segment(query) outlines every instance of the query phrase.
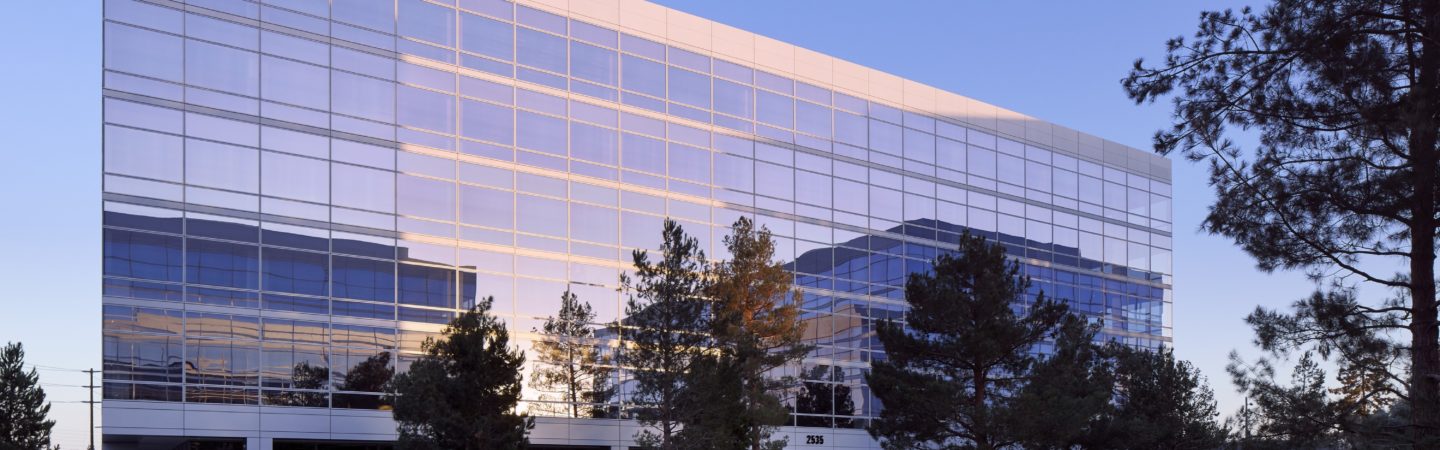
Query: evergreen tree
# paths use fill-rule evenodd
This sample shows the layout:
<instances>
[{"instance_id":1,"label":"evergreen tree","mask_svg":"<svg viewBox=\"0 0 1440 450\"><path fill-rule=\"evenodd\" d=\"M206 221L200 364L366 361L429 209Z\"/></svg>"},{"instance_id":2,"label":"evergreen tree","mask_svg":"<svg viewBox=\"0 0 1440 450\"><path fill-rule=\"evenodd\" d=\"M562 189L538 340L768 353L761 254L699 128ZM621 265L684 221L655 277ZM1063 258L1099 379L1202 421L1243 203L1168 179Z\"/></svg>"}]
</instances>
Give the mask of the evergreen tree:
<instances>
[{"instance_id":1,"label":"evergreen tree","mask_svg":"<svg viewBox=\"0 0 1440 450\"><path fill-rule=\"evenodd\" d=\"M1241 424L1240 444L1250 448L1320 448L1334 446L1338 441L1336 423L1330 416L1336 413L1335 404L1328 399L1325 386L1326 374L1315 361L1311 353L1302 354L1293 371L1290 385L1283 385L1275 380L1275 369L1268 360L1262 360L1253 365L1245 365L1233 351L1227 369L1241 394L1247 396L1247 407L1254 408L1245 412L1247 421Z\"/></svg>"},{"instance_id":2,"label":"evergreen tree","mask_svg":"<svg viewBox=\"0 0 1440 450\"><path fill-rule=\"evenodd\" d=\"M1127 449L1213 449L1225 444L1226 431L1215 421L1218 414L1212 392L1197 369L1187 361L1177 360L1169 347L1158 350L1137 349L1112 343L1104 349L1115 362L1114 379L1113 410L1097 425L1099 437L1091 443L1100 448Z\"/></svg>"},{"instance_id":3,"label":"evergreen tree","mask_svg":"<svg viewBox=\"0 0 1440 450\"><path fill-rule=\"evenodd\" d=\"M828 415L832 414L839 416L834 421L834 428L853 428L855 420L843 416L853 416L856 412L851 387L843 383L843 371L838 367L818 365L805 374L800 391L796 395L795 408L798 413ZM797 426L831 427L831 419L809 416L797 416Z\"/></svg>"},{"instance_id":4,"label":"evergreen tree","mask_svg":"<svg viewBox=\"0 0 1440 450\"><path fill-rule=\"evenodd\" d=\"M46 395L39 383L39 376L35 369L24 371L24 351L21 343L8 343L0 352L0 448L23 450L50 448L51 431L55 424L53 420L47 419L51 404L46 402Z\"/></svg>"},{"instance_id":5,"label":"evergreen tree","mask_svg":"<svg viewBox=\"0 0 1440 450\"><path fill-rule=\"evenodd\" d=\"M954 448L998 449L1017 443L1006 422L1013 398L1034 361L1031 349L1048 335L1067 314L1066 306L1047 299L1042 292L1024 314L1017 312L1031 281L1020 274L1019 265L1006 259L1004 247L967 234L960 238L959 256L941 255L935 259L932 273L911 273L906 285L906 300L910 306L904 329L896 323L881 322L876 331L889 359L876 361L867 379L877 399L886 406L868 430L888 448L910 448L921 445Z\"/></svg>"},{"instance_id":6,"label":"evergreen tree","mask_svg":"<svg viewBox=\"0 0 1440 450\"><path fill-rule=\"evenodd\" d=\"M363 360L348 371L341 382L337 384L337 390L348 391L373 392L382 392L388 390L391 381L395 374L395 369L391 366L392 355L389 351L377 353Z\"/></svg>"},{"instance_id":7,"label":"evergreen tree","mask_svg":"<svg viewBox=\"0 0 1440 450\"><path fill-rule=\"evenodd\" d=\"M393 413L399 428L398 449L446 450L519 449L528 446L528 433L534 424L533 419L515 411L522 389L523 352L509 347L509 336L505 325L489 312L494 298L485 298L450 322L440 339L427 339L422 346L425 355L411 365L408 371L394 377Z\"/></svg>"},{"instance_id":8,"label":"evergreen tree","mask_svg":"<svg viewBox=\"0 0 1440 450\"><path fill-rule=\"evenodd\" d=\"M1401 380L1411 404L1408 433L1414 447L1440 447L1440 328L1437 324L1436 252L1440 202L1440 145L1440 3L1432 0L1278 0L1261 11L1203 12L1194 39L1170 39L1164 61L1155 67L1138 60L1123 84L1132 100L1144 103L1174 94L1174 127L1156 134L1157 152L1179 151L1192 160L1208 162L1217 198L1202 226L1212 233L1229 237L1257 259L1261 270L1302 269L1321 279L1335 275L1338 283L1363 282L1395 293L1392 298L1363 303L1342 292L1320 293L1285 312L1259 308L1248 317L1262 349L1273 352L1310 351L1323 358L1337 352L1348 362L1403 354L1405 363L1384 368L1384 379ZM1259 135L1259 145L1247 152L1226 136L1231 129Z\"/></svg>"},{"instance_id":9,"label":"evergreen tree","mask_svg":"<svg viewBox=\"0 0 1440 450\"><path fill-rule=\"evenodd\" d=\"M1054 334L1055 348L1053 353L1042 358L1027 374L1025 383L1016 397L1010 420L1019 442L1027 449L1068 449L1077 446L1092 446L1099 438L1098 421L1110 411L1112 390L1115 383L1110 360L1093 341L1098 330L1079 316L1068 315Z\"/></svg>"},{"instance_id":10,"label":"evergreen tree","mask_svg":"<svg viewBox=\"0 0 1440 450\"><path fill-rule=\"evenodd\" d=\"M293 365L289 387L297 389L318 390L326 389L330 379L330 372L328 368L322 365L316 365L304 361ZM321 407L326 406L326 399L325 394L318 392L286 391L268 391L263 391L267 403L286 406L300 406Z\"/></svg>"},{"instance_id":11,"label":"evergreen tree","mask_svg":"<svg viewBox=\"0 0 1440 450\"><path fill-rule=\"evenodd\" d=\"M682 411L683 426L674 438L674 448L689 449L744 449L750 446L747 433L751 424L747 417L741 365L712 351L694 357L688 372L683 375L684 389L677 400L678 411Z\"/></svg>"},{"instance_id":12,"label":"evergreen tree","mask_svg":"<svg viewBox=\"0 0 1440 450\"><path fill-rule=\"evenodd\" d=\"M604 417L614 390L610 380L613 370L607 366L608 362L601 343L596 338L596 330L592 324L596 316L590 304L579 301L574 293L568 290L561 295L561 306L557 316L548 317L539 331L541 337L533 343L537 364L531 386L543 392L541 399L561 403L536 403L548 413L577 418L586 417Z\"/></svg>"},{"instance_id":13,"label":"evergreen tree","mask_svg":"<svg viewBox=\"0 0 1440 450\"><path fill-rule=\"evenodd\" d=\"M796 363L813 348L801 343L804 329L799 320L799 292L794 289L791 275L774 256L775 243L769 230L755 225L750 219L742 217L733 224L732 233L723 239L731 258L713 267L706 295L711 302L709 327L715 361L711 364L719 370L696 372L693 376L735 376L734 386L739 394L718 396L697 406L735 411L736 437L743 447L754 450L784 447L785 440L769 440L775 428L789 422L789 409L779 395L796 384L793 377L778 377L773 373L786 365ZM735 400L739 405L719 405L722 400ZM710 384L717 387L731 384L727 380ZM708 396L713 393L692 390L698 394ZM697 427L687 423L687 431Z\"/></svg>"},{"instance_id":14,"label":"evergreen tree","mask_svg":"<svg viewBox=\"0 0 1440 450\"><path fill-rule=\"evenodd\" d=\"M1388 361L1383 361L1374 355L1367 355L1364 359L1342 365L1337 372L1338 386L1329 390L1331 394L1338 395L1337 405L1341 410L1354 415L1362 419L1382 412L1395 402L1396 398L1392 380L1388 378L1387 370L1382 369L1392 364Z\"/></svg>"},{"instance_id":15,"label":"evergreen tree","mask_svg":"<svg viewBox=\"0 0 1440 450\"><path fill-rule=\"evenodd\" d=\"M622 276L622 286L629 293L623 330L627 345L622 352L622 364L632 370L634 385L630 400L635 407L635 417L645 427L634 436L643 448L677 449L676 437L685 419L686 411L678 407L685 390L685 378L691 370L691 365L710 343L705 315L708 263L698 241L685 233L677 222L666 219L659 261L651 261L646 251L636 250L633 254L635 276Z\"/></svg>"}]
</instances>

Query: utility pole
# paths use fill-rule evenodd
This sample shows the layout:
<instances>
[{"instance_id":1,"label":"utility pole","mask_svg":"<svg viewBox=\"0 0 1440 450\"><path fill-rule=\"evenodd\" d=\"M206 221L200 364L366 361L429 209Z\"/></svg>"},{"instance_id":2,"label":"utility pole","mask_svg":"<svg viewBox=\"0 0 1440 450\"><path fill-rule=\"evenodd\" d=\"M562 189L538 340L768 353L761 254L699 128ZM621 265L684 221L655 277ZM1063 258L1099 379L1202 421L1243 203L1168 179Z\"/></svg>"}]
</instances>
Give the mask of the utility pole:
<instances>
[{"instance_id":1,"label":"utility pole","mask_svg":"<svg viewBox=\"0 0 1440 450\"><path fill-rule=\"evenodd\" d=\"M89 405L89 426L88 430L89 440L89 445L87 450L95 450L95 442L94 435L95 431L94 418L94 408L96 403L94 393L95 389L99 387L94 383L94 376L98 371L93 368L82 372L89 374L90 380L89 385L85 386L89 394L89 401L85 402Z\"/></svg>"}]
</instances>

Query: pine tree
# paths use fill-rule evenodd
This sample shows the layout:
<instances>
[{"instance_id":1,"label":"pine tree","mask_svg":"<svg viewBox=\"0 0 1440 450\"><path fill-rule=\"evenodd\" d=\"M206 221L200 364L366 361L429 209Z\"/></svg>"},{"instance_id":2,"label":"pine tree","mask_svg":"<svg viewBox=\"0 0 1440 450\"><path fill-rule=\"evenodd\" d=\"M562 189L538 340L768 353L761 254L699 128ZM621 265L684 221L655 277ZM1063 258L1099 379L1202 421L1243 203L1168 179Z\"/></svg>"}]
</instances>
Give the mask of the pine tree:
<instances>
[{"instance_id":1,"label":"pine tree","mask_svg":"<svg viewBox=\"0 0 1440 450\"><path fill-rule=\"evenodd\" d=\"M1103 349L1114 361L1115 390L1113 399L1114 409L1102 419L1100 439L1094 444L1100 448L1131 449L1215 449L1225 443L1226 432L1216 421L1218 413L1213 394L1198 369L1186 361L1175 359L1172 349L1147 350L1111 343Z\"/></svg>"},{"instance_id":2,"label":"pine tree","mask_svg":"<svg viewBox=\"0 0 1440 450\"><path fill-rule=\"evenodd\" d=\"M337 390L348 391L373 392L381 392L387 390L396 372L391 364L392 356L391 352L380 352L365 359L346 372L344 378L337 386Z\"/></svg>"},{"instance_id":3,"label":"pine tree","mask_svg":"<svg viewBox=\"0 0 1440 450\"><path fill-rule=\"evenodd\" d=\"M1025 383L1016 398L1009 420L1021 444L1028 449L1065 449L1092 444L1100 432L1096 426L1101 417L1109 411L1114 379L1110 360L1093 341L1099 327L1090 325L1081 317L1068 315L1054 334L1055 346L1054 352L1043 357L1025 376Z\"/></svg>"},{"instance_id":4,"label":"pine tree","mask_svg":"<svg viewBox=\"0 0 1440 450\"><path fill-rule=\"evenodd\" d=\"M676 437L682 426L686 412L678 406L685 392L685 379L693 364L711 342L707 334L706 299L708 263L698 241L685 233L677 222L666 219L659 261L651 261L647 251L637 250L632 253L636 274L622 277L622 287L629 293L623 330L627 345L622 351L622 364L631 370L635 385L629 401L635 406L635 417L645 427L634 436L643 448L677 449Z\"/></svg>"},{"instance_id":5,"label":"pine tree","mask_svg":"<svg viewBox=\"0 0 1440 450\"><path fill-rule=\"evenodd\" d=\"M1137 103L1173 96L1174 126L1155 135L1157 152L1180 152L1193 161L1207 161L1216 198L1202 226L1209 232L1229 237L1257 260L1262 271L1300 269L1315 277L1345 284L1363 282L1396 295L1363 304L1348 296L1322 292L1286 311L1257 308L1248 318L1262 350L1277 352L1314 351L1320 358L1334 352L1353 362L1366 351L1385 358L1403 353L1405 362L1386 369L1386 378L1401 379L1411 402L1408 432L1413 447L1440 448L1440 321L1437 317L1436 252L1440 213L1440 84L1440 2L1432 0L1278 0L1261 10L1203 12L1193 38L1176 37L1166 42L1166 58L1156 67L1138 59L1122 86ZM1254 149L1243 149L1226 132L1259 135Z\"/></svg>"},{"instance_id":6,"label":"pine tree","mask_svg":"<svg viewBox=\"0 0 1440 450\"><path fill-rule=\"evenodd\" d=\"M682 413L683 426L674 439L674 447L684 449L742 449L750 447L747 432L750 426L745 405L741 366L715 352L707 352L696 357L683 377L684 388L676 404Z\"/></svg>"},{"instance_id":7,"label":"pine tree","mask_svg":"<svg viewBox=\"0 0 1440 450\"><path fill-rule=\"evenodd\" d=\"M896 323L881 322L876 331L889 359L874 362L867 380L877 399L885 406L868 430L888 448L911 448L917 446L966 446L984 450L1013 446L1017 442L1006 422L1013 397L1021 386L1022 377L1036 360L1031 349L1047 337L1067 313L1066 307L1040 294L1024 314L1016 312L1030 283L1028 277L1021 276L1018 263L1007 261L1003 247L967 233L960 238L959 256L942 255L935 259L932 273L911 273L906 285L906 300L910 306L904 329Z\"/></svg>"},{"instance_id":8,"label":"pine tree","mask_svg":"<svg viewBox=\"0 0 1440 450\"><path fill-rule=\"evenodd\" d=\"M1330 389L1330 393L1340 396L1337 406L1348 413L1364 418L1382 412L1396 401L1393 380L1389 379L1386 368L1391 363L1381 360L1377 357L1371 356L1359 361L1343 365L1337 372L1337 379L1339 386Z\"/></svg>"},{"instance_id":9,"label":"pine tree","mask_svg":"<svg viewBox=\"0 0 1440 450\"><path fill-rule=\"evenodd\" d=\"M843 373L839 367L817 365L804 376L801 389L796 396L795 404L796 412L803 414L836 415L834 422L835 428L851 428L856 420L844 417L856 415L855 406L850 386L843 384ZM822 427L831 427L831 419L809 416L797 416L797 426Z\"/></svg>"},{"instance_id":10,"label":"pine tree","mask_svg":"<svg viewBox=\"0 0 1440 450\"><path fill-rule=\"evenodd\" d=\"M53 420L46 419L51 407L46 401L46 395L39 383L39 375L33 367L29 372L24 370L24 351L21 343L8 343L0 353L0 448L29 449L46 449L50 447L51 431L55 424Z\"/></svg>"},{"instance_id":11,"label":"pine tree","mask_svg":"<svg viewBox=\"0 0 1440 450\"><path fill-rule=\"evenodd\" d=\"M1241 394L1247 397L1246 422L1239 424L1242 428L1239 444L1249 448L1333 448L1339 441L1335 403L1328 398L1325 386L1326 375L1309 351L1301 355L1293 371L1288 385L1275 381L1275 367L1266 359L1251 365L1244 364L1237 353L1232 351L1227 369Z\"/></svg>"},{"instance_id":12,"label":"pine tree","mask_svg":"<svg viewBox=\"0 0 1440 450\"><path fill-rule=\"evenodd\" d=\"M786 424L790 418L788 406L781 400L780 393L797 385L794 378L775 376L775 370L797 362L813 348L801 343L804 329L799 320L799 292L794 289L791 275L774 256L775 244L770 230L755 225L750 219L742 217L733 224L732 233L723 239L731 258L716 265L710 273L711 282L706 292L711 304L709 328L717 371L697 372L693 376L735 376L733 387L740 390L737 394L721 396L698 404L700 406L735 412L736 439L745 447L754 450L783 447L786 441L769 439L776 427ZM709 384L718 388L732 383L722 381ZM700 427L686 423L687 434ZM723 400L737 401L738 405L720 405Z\"/></svg>"},{"instance_id":13,"label":"pine tree","mask_svg":"<svg viewBox=\"0 0 1440 450\"><path fill-rule=\"evenodd\" d=\"M522 389L523 352L509 347L509 336L505 325L489 312L494 298L485 298L450 322L440 339L427 339L422 346L425 355L411 365L408 371L394 377L393 413L399 429L397 448L435 450L521 449L528 446L528 433L534 424L533 419L515 411Z\"/></svg>"},{"instance_id":14,"label":"pine tree","mask_svg":"<svg viewBox=\"0 0 1440 450\"><path fill-rule=\"evenodd\" d=\"M531 386L544 392L540 399L556 403L538 403L545 412L577 418L586 417L604 417L608 408L607 404L615 390L610 382L613 370L609 367L606 355L596 337L596 330L592 324L595 314L589 304L578 300L575 294L568 290L561 295L561 306L557 316L548 317L539 331L541 337L533 343L537 364Z\"/></svg>"}]
</instances>

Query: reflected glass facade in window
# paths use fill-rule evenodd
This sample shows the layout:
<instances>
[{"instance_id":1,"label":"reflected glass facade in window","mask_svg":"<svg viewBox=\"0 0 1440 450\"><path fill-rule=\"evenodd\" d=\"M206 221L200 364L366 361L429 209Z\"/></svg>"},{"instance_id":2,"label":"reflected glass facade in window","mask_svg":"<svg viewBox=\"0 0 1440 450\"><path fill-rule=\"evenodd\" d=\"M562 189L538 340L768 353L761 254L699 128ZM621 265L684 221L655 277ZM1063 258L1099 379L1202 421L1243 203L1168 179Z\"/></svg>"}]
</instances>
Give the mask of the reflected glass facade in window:
<instances>
[{"instance_id":1,"label":"reflected glass facade in window","mask_svg":"<svg viewBox=\"0 0 1440 450\"><path fill-rule=\"evenodd\" d=\"M1147 349L1169 344L1172 259L1170 165L1162 158L832 58L642 2L572 4L568 11L537 2L493 0L106 0L104 28L103 292L105 433L116 444L149 434L177 434L166 422L185 415L184 436L383 441L395 436L382 393L386 380L415 361L423 341L479 298L490 296L522 350L568 289L593 306L601 323L621 319L623 298L615 289L633 250L658 248L662 220L673 217L717 255L730 223L747 216L776 233L777 251L803 293L802 320L815 351L786 373L804 381L792 395L791 444L815 440L840 448L874 448L863 429L881 408L862 381L871 361L885 358L873 331L877 320L905 320L903 281L970 231L1002 243L1034 280L1031 297L1042 291L1104 325L1104 337ZM543 416L533 436L546 444L625 446L633 432L623 370L614 372L621 391L595 406L596 418L548 418L553 397L528 386L522 408ZM254 420L257 405L265 418L226 428L231 413Z\"/></svg>"}]
</instances>

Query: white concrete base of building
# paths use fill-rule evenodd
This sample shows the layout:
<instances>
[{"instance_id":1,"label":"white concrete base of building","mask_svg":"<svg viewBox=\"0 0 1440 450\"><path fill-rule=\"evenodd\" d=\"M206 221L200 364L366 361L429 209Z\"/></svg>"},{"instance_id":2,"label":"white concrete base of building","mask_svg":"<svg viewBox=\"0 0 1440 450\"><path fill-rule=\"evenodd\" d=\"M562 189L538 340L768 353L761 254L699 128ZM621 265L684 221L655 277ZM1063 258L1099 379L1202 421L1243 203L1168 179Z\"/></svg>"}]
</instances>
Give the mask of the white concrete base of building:
<instances>
[{"instance_id":1,"label":"white concrete base of building","mask_svg":"<svg viewBox=\"0 0 1440 450\"><path fill-rule=\"evenodd\" d=\"M107 437L106 450L122 450L158 448L164 442L180 443L184 439L222 439L245 440L245 450L274 450L275 440L331 441L336 442L388 442L396 440L396 426L389 412L383 411L238 405L220 405L185 403L107 400L103 411L103 433ZM576 446L624 449L634 445L632 437L639 429L638 423L630 420L538 417L530 438L532 445L547 446ZM799 427L783 427L776 435L789 438L789 448L874 449L879 446L864 430Z\"/></svg>"}]
</instances>

